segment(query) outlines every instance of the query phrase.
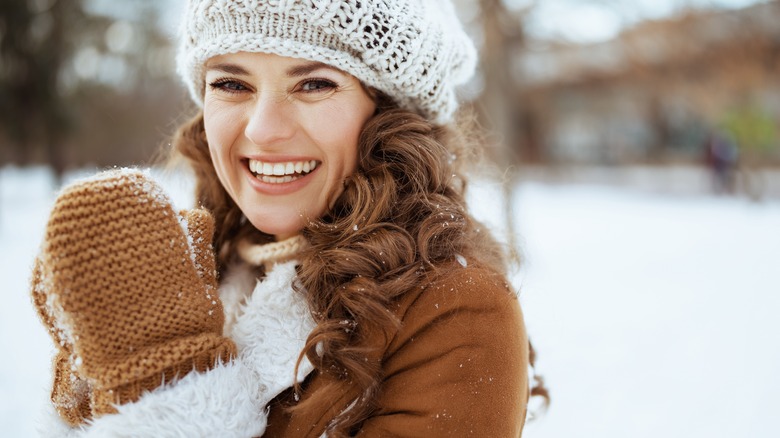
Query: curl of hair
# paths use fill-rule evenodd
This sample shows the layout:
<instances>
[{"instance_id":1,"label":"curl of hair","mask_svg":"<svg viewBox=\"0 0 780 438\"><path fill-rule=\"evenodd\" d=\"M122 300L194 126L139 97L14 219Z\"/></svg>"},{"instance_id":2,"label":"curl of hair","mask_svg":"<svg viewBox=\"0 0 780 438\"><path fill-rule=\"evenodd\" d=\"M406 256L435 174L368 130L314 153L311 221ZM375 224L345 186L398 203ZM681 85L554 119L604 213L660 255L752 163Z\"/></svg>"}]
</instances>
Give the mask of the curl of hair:
<instances>
[{"instance_id":1,"label":"curl of hair","mask_svg":"<svg viewBox=\"0 0 780 438\"><path fill-rule=\"evenodd\" d=\"M455 148L463 146L463 137L452 128L436 126L413 112L380 105L378 111L367 123L360 134L357 172L345 180L343 192L329 211L322 218L313 218L303 232L311 246L301 254L297 288L303 289L316 324L297 363L306 355L320 372L333 374L330 383L297 404L287 407L292 411L304 411L327 402L334 393L341 393L354 384L363 393L350 409L337 417L330 425L328 436L349 436L374 410L381 378L381 359L370 341L382 338L400 325L389 304L419 283L426 272L444 270L458 254L501 272L507 272L502 250L468 213L463 195L465 183L454 167L458 161ZM214 241L220 273L235 255L232 245L240 239L250 239L256 242L270 241L272 237L261 233L245 220L240 210L221 186L210 159L201 114L179 130L174 143L175 150L190 160L197 178L196 197L215 217L217 231ZM548 398L543 387L534 392Z\"/></svg>"}]
</instances>

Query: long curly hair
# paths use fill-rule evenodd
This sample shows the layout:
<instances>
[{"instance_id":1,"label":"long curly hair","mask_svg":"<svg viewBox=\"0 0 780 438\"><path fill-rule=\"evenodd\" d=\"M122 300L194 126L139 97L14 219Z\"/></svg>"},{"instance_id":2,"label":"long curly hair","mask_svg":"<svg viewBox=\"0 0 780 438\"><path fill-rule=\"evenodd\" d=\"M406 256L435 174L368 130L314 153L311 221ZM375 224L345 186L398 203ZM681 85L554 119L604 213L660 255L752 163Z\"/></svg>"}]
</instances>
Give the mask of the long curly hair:
<instances>
[{"instance_id":1,"label":"long curly hair","mask_svg":"<svg viewBox=\"0 0 780 438\"><path fill-rule=\"evenodd\" d=\"M502 249L484 228L467 212L464 194L466 184L459 167L464 163L473 161L475 148L470 147L469 137L455 126L436 126L415 113L398 108L387 96L377 94L377 113L366 123L358 140L358 170L345 180L343 192L334 205L323 217L312 220L302 232L311 245L300 255L299 288L304 293L317 326L309 336L298 363L306 355L319 372L334 374L330 386L321 388L297 404L288 407L291 411L311 409L352 385L357 385L363 392L351 409L337 417L330 425L329 436L345 436L353 432L374 410L381 378L381 358L373 357L369 333L388 331L398 327L399 323L390 306L395 299L419 284L425 273L446 270L458 254L500 272L506 272L506 263ZM235 244L244 238L259 243L274 240L253 227L220 184L211 161L201 113L179 129L174 141L174 150L188 159L196 175L196 201L212 212L216 222L215 246L220 273L236 256ZM537 381L531 393L549 399L541 381Z\"/></svg>"}]
</instances>

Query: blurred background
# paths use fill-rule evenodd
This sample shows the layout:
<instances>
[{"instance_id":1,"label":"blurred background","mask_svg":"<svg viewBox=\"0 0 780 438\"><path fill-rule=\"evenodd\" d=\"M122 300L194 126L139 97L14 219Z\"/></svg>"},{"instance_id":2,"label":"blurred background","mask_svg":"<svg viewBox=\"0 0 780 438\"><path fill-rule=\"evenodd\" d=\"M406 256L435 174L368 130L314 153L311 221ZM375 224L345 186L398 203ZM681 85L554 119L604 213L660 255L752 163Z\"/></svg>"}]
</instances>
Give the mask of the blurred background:
<instances>
[{"instance_id":1,"label":"blurred background","mask_svg":"<svg viewBox=\"0 0 780 438\"><path fill-rule=\"evenodd\" d=\"M476 214L519 254L521 265L513 275L539 357L538 370L553 394L550 409L529 424L525 435L532 437L736 437L780 437L780 427L774 419L780 406L780 217L780 1L738 0L454 0L462 20L478 45L481 61L477 77L463 89L461 98L472 106L486 132L487 164L473 182L468 196ZM6 280L0 308L0 351L8 352L0 365L0 436L32 437L47 396L51 343L36 319L26 290L30 267L57 189L64 182L109 166L158 164L176 127L195 111L174 73L175 33L183 0L1 0L0 11L0 277ZM158 171L181 208L191 202L188 179Z\"/></svg>"}]
</instances>

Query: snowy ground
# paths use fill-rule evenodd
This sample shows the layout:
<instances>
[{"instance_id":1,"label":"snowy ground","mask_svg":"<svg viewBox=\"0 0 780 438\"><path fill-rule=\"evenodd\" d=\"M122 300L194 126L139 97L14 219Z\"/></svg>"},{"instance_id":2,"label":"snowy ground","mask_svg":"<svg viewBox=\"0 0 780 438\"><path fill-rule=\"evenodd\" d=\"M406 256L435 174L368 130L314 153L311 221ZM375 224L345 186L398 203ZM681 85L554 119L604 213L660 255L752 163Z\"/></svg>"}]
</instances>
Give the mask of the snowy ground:
<instances>
[{"instance_id":1,"label":"snowy ground","mask_svg":"<svg viewBox=\"0 0 780 438\"><path fill-rule=\"evenodd\" d=\"M527 427L526 437L681 437L780 437L780 425L775 419L780 408L780 268L780 202L753 203L742 199L690 194L667 195L596 185L575 185L523 182L517 189L516 223L523 244L524 266L516 278L531 335L539 354L539 367L551 390L553 402L547 414ZM7 281L0 311L0 349L5 355L0 364L0 434L4 437L35 437L35 421L47 396L49 363L52 347L30 304L27 289L29 270L53 197L52 178L44 169L0 169L0 277ZM475 186L470 196L483 219L500 227L498 187L488 182ZM175 198L184 199L185 188L175 185Z\"/></svg>"}]
</instances>

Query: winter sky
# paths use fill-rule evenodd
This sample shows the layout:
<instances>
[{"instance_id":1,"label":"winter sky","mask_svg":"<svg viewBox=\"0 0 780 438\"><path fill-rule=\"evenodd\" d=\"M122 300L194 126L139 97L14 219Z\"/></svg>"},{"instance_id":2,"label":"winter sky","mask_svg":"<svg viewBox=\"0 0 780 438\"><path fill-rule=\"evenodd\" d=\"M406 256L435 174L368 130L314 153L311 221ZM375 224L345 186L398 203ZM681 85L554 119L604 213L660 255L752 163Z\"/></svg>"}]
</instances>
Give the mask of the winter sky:
<instances>
[{"instance_id":1,"label":"winter sky","mask_svg":"<svg viewBox=\"0 0 780 438\"><path fill-rule=\"evenodd\" d=\"M761 0L506 0L506 3L516 7L522 7L535 2L536 6L529 18L528 29L531 34L541 37L558 37L581 43L596 42L610 39L617 35L622 28L646 19L659 19L670 15L688 6L695 7L710 7L730 9L736 9L764 2Z\"/></svg>"},{"instance_id":2,"label":"winter sky","mask_svg":"<svg viewBox=\"0 0 780 438\"><path fill-rule=\"evenodd\" d=\"M646 19L657 19L665 17L687 7L708 7L730 9L737 9L770 0L503 0L511 9L521 9L535 4L527 23L529 32L534 36L545 38L560 38L582 43L604 41L616 36L622 28ZM161 25L169 34L173 35L177 26L179 12L186 0L162 0L153 4L161 13ZM91 10L107 15L124 16L132 15L133 3L116 2L112 0L89 0ZM468 16L479 12L475 7L478 0L453 0L458 6L462 15Z\"/></svg>"}]
</instances>

